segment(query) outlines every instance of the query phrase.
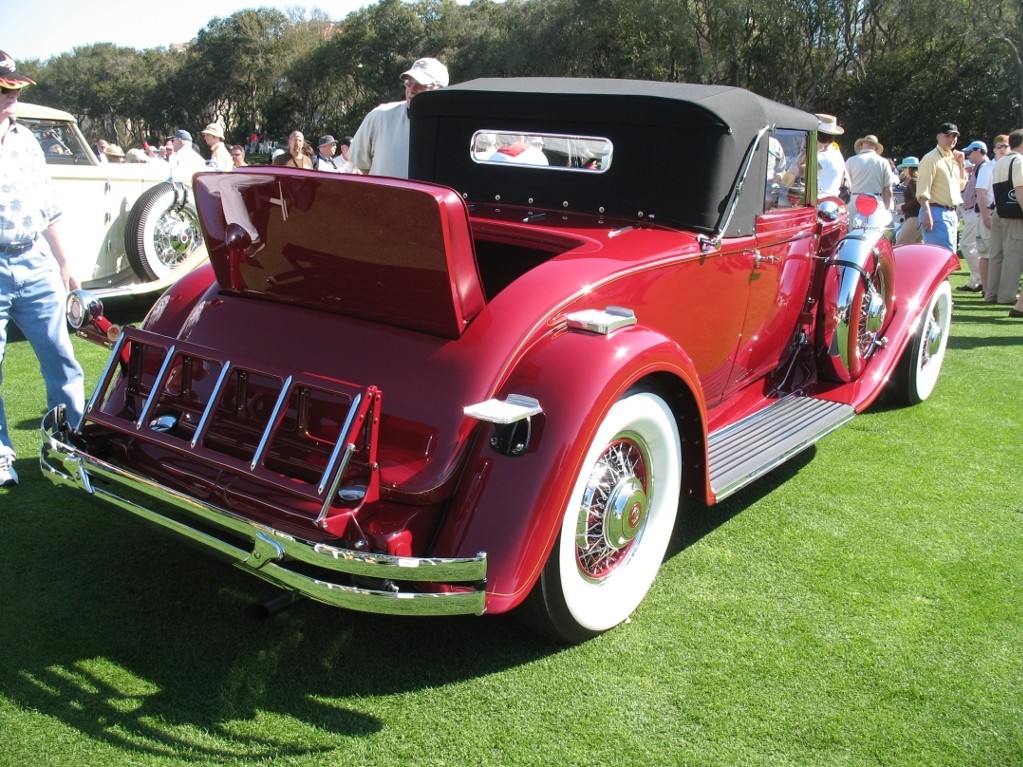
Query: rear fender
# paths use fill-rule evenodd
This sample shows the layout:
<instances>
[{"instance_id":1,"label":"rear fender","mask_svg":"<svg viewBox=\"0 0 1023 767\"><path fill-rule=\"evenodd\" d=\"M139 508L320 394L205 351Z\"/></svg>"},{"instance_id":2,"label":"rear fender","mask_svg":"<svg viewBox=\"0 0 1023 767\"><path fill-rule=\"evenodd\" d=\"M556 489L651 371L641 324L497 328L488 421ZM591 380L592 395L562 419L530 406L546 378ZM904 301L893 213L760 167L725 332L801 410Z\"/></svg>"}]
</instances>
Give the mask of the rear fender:
<instances>
[{"instance_id":1,"label":"rear fender","mask_svg":"<svg viewBox=\"0 0 1023 767\"><path fill-rule=\"evenodd\" d=\"M216 283L211 265L207 263L186 274L164 292L151 308L142 325L144 329L172 338L179 337L186 323L187 318L196 304L210 293L216 293Z\"/></svg>"},{"instance_id":2,"label":"rear fender","mask_svg":"<svg viewBox=\"0 0 1023 767\"><path fill-rule=\"evenodd\" d=\"M697 436L691 423L680 429L702 443L705 412L694 367L674 343L652 331L635 326L606 336L580 332L560 332L548 336L526 354L494 397L503 399L512 393L537 399L544 412L533 418L530 443L524 454L512 457L491 447L492 425L481 421L445 525L433 549L434 554L485 551L488 557L487 612L506 612L525 599L544 565L557 537L566 504L590 441L610 408L628 389L643 380L657 381L663 396L685 419L698 421Z\"/></svg>"}]
</instances>

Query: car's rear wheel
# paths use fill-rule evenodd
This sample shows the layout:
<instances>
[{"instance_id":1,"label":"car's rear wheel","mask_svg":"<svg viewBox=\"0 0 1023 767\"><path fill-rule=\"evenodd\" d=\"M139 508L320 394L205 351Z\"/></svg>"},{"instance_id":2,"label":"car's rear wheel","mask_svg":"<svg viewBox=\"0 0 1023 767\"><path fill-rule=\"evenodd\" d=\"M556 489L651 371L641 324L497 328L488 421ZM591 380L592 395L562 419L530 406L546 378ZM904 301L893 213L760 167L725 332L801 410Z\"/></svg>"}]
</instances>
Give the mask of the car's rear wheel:
<instances>
[{"instance_id":1,"label":"car's rear wheel","mask_svg":"<svg viewBox=\"0 0 1023 767\"><path fill-rule=\"evenodd\" d=\"M947 280L940 284L930 297L907 347L900 359L890 385L890 392L896 401L908 405L915 405L927 399L933 391L939 376L946 350L952 313L952 292Z\"/></svg>"},{"instance_id":2,"label":"car's rear wheel","mask_svg":"<svg viewBox=\"0 0 1023 767\"><path fill-rule=\"evenodd\" d=\"M611 408L589 446L564 513L560 531L551 555L520 614L529 625L561 641L573 643L589 639L625 621L642 601L654 581L668 546L678 511L681 482L681 443L677 424L668 405L658 395L646 391L628 394Z\"/></svg>"},{"instance_id":3,"label":"car's rear wheel","mask_svg":"<svg viewBox=\"0 0 1023 767\"><path fill-rule=\"evenodd\" d=\"M174 184L165 182L146 190L136 201L128 215L125 228L125 248L127 259L133 270L141 279L148 281L162 279L172 272L190 254L203 243L197 216L191 208L178 204L183 193L180 184L176 189Z\"/></svg>"}]
</instances>

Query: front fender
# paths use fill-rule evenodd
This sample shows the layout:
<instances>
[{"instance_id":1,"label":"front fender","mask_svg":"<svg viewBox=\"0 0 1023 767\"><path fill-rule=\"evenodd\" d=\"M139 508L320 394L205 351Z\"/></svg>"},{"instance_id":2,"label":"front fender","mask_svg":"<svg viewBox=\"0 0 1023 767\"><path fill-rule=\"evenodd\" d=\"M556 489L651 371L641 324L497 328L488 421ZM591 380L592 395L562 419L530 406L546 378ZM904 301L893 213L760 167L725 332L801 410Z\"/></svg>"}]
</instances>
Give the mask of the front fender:
<instances>
[{"instance_id":1,"label":"front fender","mask_svg":"<svg viewBox=\"0 0 1023 767\"><path fill-rule=\"evenodd\" d=\"M864 375L843 388L842 399L853 405L857 412L865 410L883 391L903 354L934 290L960 267L958 257L944 248L922 244L898 246L894 251L897 290L893 299L893 307L885 333L884 344L871 356L867 370Z\"/></svg>"},{"instance_id":2,"label":"front fender","mask_svg":"<svg viewBox=\"0 0 1023 767\"><path fill-rule=\"evenodd\" d=\"M880 338L890 317L896 282L896 274L892 247L880 229L851 231L840 243L833 258L828 263L822 294L819 348L822 375L831 381L848 382L856 379L865 371L867 360L876 350L876 339Z\"/></svg>"},{"instance_id":3,"label":"front fender","mask_svg":"<svg viewBox=\"0 0 1023 767\"><path fill-rule=\"evenodd\" d=\"M552 550L568 499L590 441L611 406L636 382L659 375L685 398L695 397L701 425L706 419L696 371L677 345L655 332L635 326L606 336L580 332L560 332L547 337L525 355L496 396L502 399L511 393L537 398L544 412L534 418L531 443L524 455L511 457L490 447L491 425L481 422L446 523L433 552L486 551L488 556L487 611L497 613L513 609L527 596ZM671 403L670 392L663 392Z\"/></svg>"}]
</instances>

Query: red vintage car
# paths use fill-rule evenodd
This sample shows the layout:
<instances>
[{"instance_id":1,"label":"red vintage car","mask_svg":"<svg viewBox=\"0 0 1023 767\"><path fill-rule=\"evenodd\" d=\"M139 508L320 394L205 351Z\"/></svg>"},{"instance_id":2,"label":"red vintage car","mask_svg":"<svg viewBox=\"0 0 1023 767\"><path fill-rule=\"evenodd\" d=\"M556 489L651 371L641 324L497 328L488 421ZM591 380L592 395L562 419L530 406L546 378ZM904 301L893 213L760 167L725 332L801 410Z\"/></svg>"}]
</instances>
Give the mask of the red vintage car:
<instances>
[{"instance_id":1,"label":"red vintage car","mask_svg":"<svg viewBox=\"0 0 1023 767\"><path fill-rule=\"evenodd\" d=\"M887 389L906 404L923 401L935 387L945 351L952 303L947 277L959 264L951 253L926 245L893 248L885 234L891 216L863 197L857 210L806 195L816 186L813 162L796 188L780 188L781 170L816 142L817 118L737 88L668 83L540 78L479 80L419 95L411 109L410 180L255 167L195 177L196 201L211 264L185 276L161 297L139 328L114 329L88 295L72 295L68 315L80 333L110 344L112 353L80 424L68 424L58 408L43 423L42 467L47 476L166 528L293 594L346 608L411 616L518 612L529 624L564 642L583 641L628 619L658 574L681 503L719 501L849 421Z\"/></svg>"}]
</instances>

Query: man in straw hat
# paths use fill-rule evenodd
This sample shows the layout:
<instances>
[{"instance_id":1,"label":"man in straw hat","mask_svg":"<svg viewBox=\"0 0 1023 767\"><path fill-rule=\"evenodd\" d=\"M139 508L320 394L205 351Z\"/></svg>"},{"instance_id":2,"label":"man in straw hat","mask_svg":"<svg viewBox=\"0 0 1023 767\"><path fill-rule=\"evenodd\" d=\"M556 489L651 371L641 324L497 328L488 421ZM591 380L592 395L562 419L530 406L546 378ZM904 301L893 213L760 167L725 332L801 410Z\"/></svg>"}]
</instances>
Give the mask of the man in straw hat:
<instances>
[{"instance_id":1,"label":"man in straw hat","mask_svg":"<svg viewBox=\"0 0 1023 767\"><path fill-rule=\"evenodd\" d=\"M845 161L851 195L850 205L854 206L859 195L870 195L882 200L885 209L890 209L892 197L892 187L894 182L892 166L882 156L884 148L875 135L871 134L857 140L854 145L856 154Z\"/></svg>"},{"instance_id":2,"label":"man in straw hat","mask_svg":"<svg viewBox=\"0 0 1023 767\"><path fill-rule=\"evenodd\" d=\"M224 142L224 130L218 123L210 123L203 129L201 133L211 152L210 164L218 171L233 171L234 164L230 154Z\"/></svg>"},{"instance_id":3,"label":"man in straw hat","mask_svg":"<svg viewBox=\"0 0 1023 767\"><path fill-rule=\"evenodd\" d=\"M35 82L18 71L15 62L7 53L0 51L0 362L4 357L8 322L13 320L30 343L39 361L45 383L48 408L66 405L69 422L76 427L82 419L84 407L83 372L75 358L65 320L64 307L67 291L80 287L70 272L58 226L61 212L57 204L42 150L31 129L18 123L16 119L18 100L23 89ZM0 396L0 486L14 486L20 480L13 464L15 453Z\"/></svg>"},{"instance_id":4,"label":"man in straw hat","mask_svg":"<svg viewBox=\"0 0 1023 767\"><path fill-rule=\"evenodd\" d=\"M816 114L819 123L817 133L817 162L818 172L817 177L818 197L833 196L838 198L847 179L844 159L834 139L844 134L844 129L838 125L836 117L828 114Z\"/></svg>"}]
</instances>

